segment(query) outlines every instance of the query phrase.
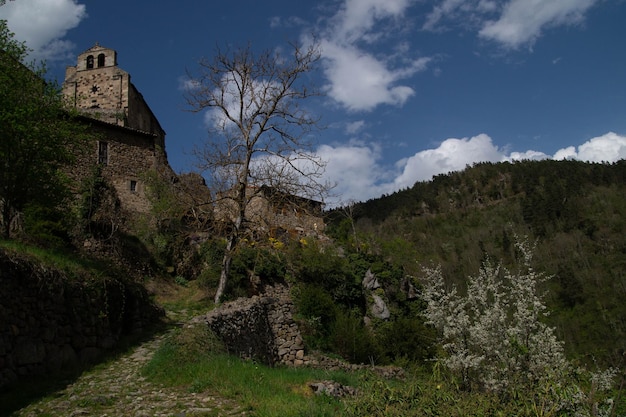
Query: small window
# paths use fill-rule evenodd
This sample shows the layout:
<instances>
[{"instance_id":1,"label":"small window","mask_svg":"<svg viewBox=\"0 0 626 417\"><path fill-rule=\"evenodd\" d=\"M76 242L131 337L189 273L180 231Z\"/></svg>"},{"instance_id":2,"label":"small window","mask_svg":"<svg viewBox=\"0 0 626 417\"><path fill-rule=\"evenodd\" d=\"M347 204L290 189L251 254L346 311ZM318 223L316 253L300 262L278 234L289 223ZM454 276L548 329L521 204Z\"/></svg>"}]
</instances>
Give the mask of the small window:
<instances>
[{"instance_id":1,"label":"small window","mask_svg":"<svg viewBox=\"0 0 626 417\"><path fill-rule=\"evenodd\" d=\"M106 66L105 65L105 55L102 53L98 55L98 60L97 64L98 68Z\"/></svg>"},{"instance_id":2,"label":"small window","mask_svg":"<svg viewBox=\"0 0 626 417\"><path fill-rule=\"evenodd\" d=\"M107 165L108 161L108 142L98 142L98 163L100 164Z\"/></svg>"},{"instance_id":3,"label":"small window","mask_svg":"<svg viewBox=\"0 0 626 417\"><path fill-rule=\"evenodd\" d=\"M88 55L86 59L86 68L89 69L93 69L94 67L94 58L92 55Z\"/></svg>"},{"instance_id":4,"label":"small window","mask_svg":"<svg viewBox=\"0 0 626 417\"><path fill-rule=\"evenodd\" d=\"M134 193L135 192L137 191L137 181L133 180L130 180L130 191Z\"/></svg>"}]
</instances>

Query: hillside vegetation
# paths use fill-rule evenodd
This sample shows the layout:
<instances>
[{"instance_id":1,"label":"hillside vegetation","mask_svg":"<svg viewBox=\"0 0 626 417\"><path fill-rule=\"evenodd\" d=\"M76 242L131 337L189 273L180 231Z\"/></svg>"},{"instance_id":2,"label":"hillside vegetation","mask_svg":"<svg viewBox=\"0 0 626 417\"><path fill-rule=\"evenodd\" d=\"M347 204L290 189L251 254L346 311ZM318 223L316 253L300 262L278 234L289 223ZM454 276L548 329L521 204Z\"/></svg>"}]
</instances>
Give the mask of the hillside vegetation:
<instances>
[{"instance_id":1,"label":"hillside vegetation","mask_svg":"<svg viewBox=\"0 0 626 417\"><path fill-rule=\"evenodd\" d=\"M514 264L516 235L538 240L533 268L552 277L544 285L549 312L548 323L556 328L570 356L584 363L601 363L605 365L623 366L623 351L626 341L626 239L626 161L610 164L592 164L574 161L555 161L548 160L511 163L481 163L457 172L435 176L432 181L416 183L412 188L332 212L330 232L336 241L355 252L367 252L378 256L412 276L420 277L424 266L440 265L447 283L463 286L468 276L476 275L485 260L501 261L506 265Z\"/></svg>"},{"instance_id":2,"label":"hillside vegetation","mask_svg":"<svg viewBox=\"0 0 626 417\"><path fill-rule=\"evenodd\" d=\"M266 284L289 281L298 313L296 318L308 348L338 355L350 362L399 365L408 371L405 379L388 381L368 374L351 381L363 394L334 404L334 415L369 415L392 416L424 415L617 416L626 413L626 404L623 397L626 307L622 301L626 295L624 222L626 217L626 163L592 164L568 160L474 165L461 172L438 176L395 194L328 212L328 240L302 239L298 241L261 238L240 247L233 260L232 278L225 292L226 299L255 294ZM186 276L210 294L217 285L223 241L216 235L199 244L193 258L198 273ZM172 359L158 367L181 377L175 384L193 386L206 377L190 372L176 372L182 367ZM388 310L382 315L376 300L383 300Z\"/></svg>"}]
</instances>

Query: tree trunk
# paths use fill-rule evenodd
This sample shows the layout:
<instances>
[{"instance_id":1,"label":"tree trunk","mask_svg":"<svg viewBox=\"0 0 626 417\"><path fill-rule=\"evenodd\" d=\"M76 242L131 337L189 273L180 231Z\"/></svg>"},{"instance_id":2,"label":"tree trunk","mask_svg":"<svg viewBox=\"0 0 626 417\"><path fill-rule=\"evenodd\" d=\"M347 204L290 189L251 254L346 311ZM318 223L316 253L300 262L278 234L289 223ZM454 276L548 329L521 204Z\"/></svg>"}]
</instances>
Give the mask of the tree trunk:
<instances>
[{"instance_id":1,"label":"tree trunk","mask_svg":"<svg viewBox=\"0 0 626 417\"><path fill-rule=\"evenodd\" d=\"M233 252L236 245L237 239L237 234L235 233L229 237L227 243L223 257L219 283L216 292L214 299L215 305L220 303L226 288L227 283L230 273L230 269L233 256Z\"/></svg>"}]
</instances>

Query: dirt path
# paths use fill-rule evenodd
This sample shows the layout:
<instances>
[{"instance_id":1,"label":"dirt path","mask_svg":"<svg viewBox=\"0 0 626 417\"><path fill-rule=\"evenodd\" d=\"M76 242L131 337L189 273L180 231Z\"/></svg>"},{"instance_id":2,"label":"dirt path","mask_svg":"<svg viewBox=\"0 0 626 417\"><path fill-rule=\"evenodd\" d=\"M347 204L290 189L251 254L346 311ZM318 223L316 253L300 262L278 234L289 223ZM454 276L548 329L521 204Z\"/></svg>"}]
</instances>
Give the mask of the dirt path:
<instances>
[{"instance_id":1,"label":"dirt path","mask_svg":"<svg viewBox=\"0 0 626 417\"><path fill-rule=\"evenodd\" d=\"M148 362L166 335L157 335L153 339L143 343L115 360L99 365L83 374L71 384L47 397L31 404L15 413L16 416L69 416L108 416L112 417L129 416L137 417L168 416L186 417L195 416L239 416L246 415L234 401L218 398L208 393L191 393L183 389L176 389L154 385L141 376L141 367Z\"/></svg>"}]
</instances>

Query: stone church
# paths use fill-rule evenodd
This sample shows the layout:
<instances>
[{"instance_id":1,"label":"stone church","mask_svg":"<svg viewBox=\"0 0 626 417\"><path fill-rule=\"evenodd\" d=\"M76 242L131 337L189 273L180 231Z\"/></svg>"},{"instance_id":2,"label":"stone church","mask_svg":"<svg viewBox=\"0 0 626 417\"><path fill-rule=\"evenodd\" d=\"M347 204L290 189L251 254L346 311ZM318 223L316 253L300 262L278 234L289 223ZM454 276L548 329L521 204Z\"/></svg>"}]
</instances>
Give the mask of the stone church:
<instances>
[{"instance_id":1,"label":"stone church","mask_svg":"<svg viewBox=\"0 0 626 417\"><path fill-rule=\"evenodd\" d=\"M99 165L103 176L114 188L123 210L129 213L147 213L150 208L142 176L150 170L156 170L174 178L175 174L168 165L165 149L165 132L141 94L132 83L130 74L118 67L116 50L103 47L97 44L78 55L76 66L67 67L62 92L70 104L79 110L82 122L89 124L89 130L96 138L79 157L71 175L78 179L87 178L93 170L94 165Z\"/></svg>"},{"instance_id":2,"label":"stone church","mask_svg":"<svg viewBox=\"0 0 626 417\"><path fill-rule=\"evenodd\" d=\"M171 180L181 199L194 208L205 206L211 197L202 177L196 174L176 175L168 164L165 149L165 132L141 94L132 83L130 74L118 67L116 51L96 44L78 56L77 64L66 69L63 92L70 104L79 110L83 122L88 124L90 133L94 133L96 138L80 156L71 174L78 182L90 176L94 166L99 166L103 177L114 187L122 209L129 219L138 213L148 214L151 206L142 177L146 172L154 171ZM275 234L278 229L293 235L316 235L324 231L324 222L321 215L322 203L292 196L276 199L277 193L263 186L247 208L255 228L264 233ZM224 210L217 208L217 212L203 217L224 217Z\"/></svg>"}]
</instances>

